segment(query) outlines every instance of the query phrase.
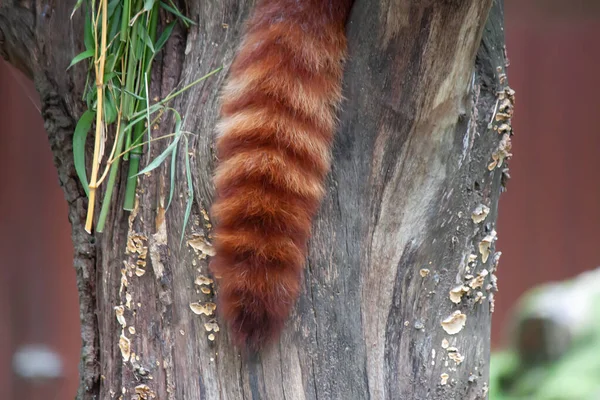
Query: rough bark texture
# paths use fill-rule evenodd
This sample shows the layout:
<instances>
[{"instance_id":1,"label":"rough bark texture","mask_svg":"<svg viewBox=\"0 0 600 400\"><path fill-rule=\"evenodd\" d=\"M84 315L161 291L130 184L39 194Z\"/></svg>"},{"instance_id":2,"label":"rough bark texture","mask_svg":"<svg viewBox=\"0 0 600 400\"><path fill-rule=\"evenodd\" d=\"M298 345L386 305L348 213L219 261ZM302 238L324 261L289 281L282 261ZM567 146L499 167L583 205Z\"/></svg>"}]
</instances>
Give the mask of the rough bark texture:
<instances>
[{"instance_id":1,"label":"rough bark texture","mask_svg":"<svg viewBox=\"0 0 600 400\"><path fill-rule=\"evenodd\" d=\"M244 359L230 346L226 329L208 333L205 324L213 318L192 313L189 303L213 301L193 283L199 274L207 275L207 261L186 242L195 235L207 237L211 226L202 214L210 207L213 130L218 110L218 90L226 74L221 73L184 94L172 105L187 115L185 130L197 133L191 142L196 202L182 247L179 242L186 199L185 179L178 179L176 200L165 215L164 208L169 186L166 168L140 178L139 207L130 219L121 208L125 185L122 175L106 232L89 236L82 230L87 200L73 168L71 134L82 109L81 98L86 70L82 64L64 73L71 59L83 49L81 13L68 20L75 1L3 0L0 6L0 53L34 80L41 96L42 110L61 183L70 209L80 301L83 343L79 399L144 398L134 388L145 384L159 399L486 399L492 290L491 274L457 305L450 301L449 290L485 270L493 270L494 254L484 263L477 246L494 228L503 176L503 168L487 169L502 137L490 127L498 106L498 94L506 87L502 2L489 0L418 1L414 0L356 0L348 27L350 57L346 67L343 104L327 195L314 228L303 293L279 343L253 359ZM252 1L223 0L219 1L190 1L181 5L198 24L187 32L178 27L153 71L152 97L164 95L180 82L187 83L221 65L229 65ZM446 333L440 323L458 309L467 316L465 328L453 336ZM123 363L119 342L120 335L127 337L135 356ZM492 209L484 221L476 225L470 215L481 203ZM147 252L146 273L138 277L129 266L140 259ZM124 304L125 330L119 325L113 308ZM171 132L173 121L166 119L157 134ZM181 178L185 159L181 156L176 165ZM465 358L459 365L450 358L458 353ZM151 147L154 156L165 147L160 144ZM455 351L442 348L444 338ZM470 253L479 257L468 266Z\"/></svg>"}]
</instances>

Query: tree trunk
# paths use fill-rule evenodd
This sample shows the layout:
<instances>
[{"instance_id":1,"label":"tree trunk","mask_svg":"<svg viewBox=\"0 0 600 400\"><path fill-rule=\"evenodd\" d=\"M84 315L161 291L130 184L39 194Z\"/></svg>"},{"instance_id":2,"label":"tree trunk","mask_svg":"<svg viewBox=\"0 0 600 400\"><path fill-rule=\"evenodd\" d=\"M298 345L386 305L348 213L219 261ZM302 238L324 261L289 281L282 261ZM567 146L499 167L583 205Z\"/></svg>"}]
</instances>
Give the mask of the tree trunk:
<instances>
[{"instance_id":1,"label":"tree trunk","mask_svg":"<svg viewBox=\"0 0 600 400\"><path fill-rule=\"evenodd\" d=\"M165 214L169 178L166 166L139 178L139 206L130 216L121 209L126 180L121 172L108 225L102 234L88 235L83 229L87 199L74 170L71 133L83 107L81 96L85 82L86 67L81 64L64 73L72 58L83 49L83 20L80 12L69 19L75 1L4 0L0 8L0 54L35 80L61 184L70 207L83 338L78 399L143 398L178 399L486 399L491 315L495 282L493 272L499 255L494 249L497 202L507 174L501 161L510 149L510 119L513 96L506 83L502 1L482 0L356 0L348 26L349 58L345 68L344 97L327 194L314 227L301 296L279 342L255 357L245 358L231 346L226 328L211 316L194 314L189 304L213 302L214 286L194 284L199 275L209 276L203 240L211 233L207 213L211 200L212 147L214 126L218 113L218 92L227 72L221 72L180 96L172 106L187 116L184 129L196 133L191 144L195 203L183 243L179 246L187 193L185 178L178 180L175 199ZM153 67L151 98L165 96L175 85L188 83L221 65L229 66L252 0L190 1L180 5L197 24L186 31L179 26ZM173 120L163 120L158 135L172 132ZM117 319L115 307L122 306L125 329ZM183 177L184 157L177 159L178 176ZM166 144L152 145L152 156L156 156Z\"/></svg>"}]
</instances>

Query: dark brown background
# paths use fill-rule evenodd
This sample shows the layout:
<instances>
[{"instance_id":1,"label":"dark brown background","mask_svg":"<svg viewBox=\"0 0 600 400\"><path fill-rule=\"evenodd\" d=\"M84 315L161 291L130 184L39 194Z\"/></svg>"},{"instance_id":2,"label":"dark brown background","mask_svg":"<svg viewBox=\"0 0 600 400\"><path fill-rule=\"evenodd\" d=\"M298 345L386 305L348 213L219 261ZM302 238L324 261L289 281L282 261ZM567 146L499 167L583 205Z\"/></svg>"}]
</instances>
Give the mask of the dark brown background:
<instances>
[{"instance_id":1,"label":"dark brown background","mask_svg":"<svg viewBox=\"0 0 600 400\"><path fill-rule=\"evenodd\" d=\"M493 324L493 343L501 346L510 308L521 293L537 283L569 277L600 264L599 226L600 218L600 179L597 174L600 151L597 117L600 112L600 52L596 51L600 34L600 3L592 1L540 1L506 0L506 25L508 54L512 64L509 70L510 85L517 91L517 106L514 124L516 134L513 140L515 156L510 164L512 179L500 201L499 236L498 249L504 252L499 271L500 287ZM77 383L77 365L79 353L78 306L66 205L55 172L32 85L0 60L0 269L0 354L0 399L65 399L73 397ZM16 379L11 371L11 355L20 345L43 342L61 354L65 367L65 378L54 382L33 384Z\"/></svg>"}]
</instances>

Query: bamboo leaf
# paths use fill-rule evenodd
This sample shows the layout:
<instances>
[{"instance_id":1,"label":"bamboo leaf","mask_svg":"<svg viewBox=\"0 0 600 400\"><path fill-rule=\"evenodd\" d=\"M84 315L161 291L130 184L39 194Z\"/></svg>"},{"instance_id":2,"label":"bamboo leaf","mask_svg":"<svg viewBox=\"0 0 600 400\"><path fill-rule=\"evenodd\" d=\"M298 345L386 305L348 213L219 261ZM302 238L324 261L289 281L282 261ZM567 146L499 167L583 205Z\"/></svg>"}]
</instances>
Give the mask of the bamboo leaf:
<instances>
[{"instance_id":1,"label":"bamboo leaf","mask_svg":"<svg viewBox=\"0 0 600 400\"><path fill-rule=\"evenodd\" d=\"M175 184L176 164L177 147L176 145L173 149L171 158L170 175L170 190L168 203L166 209L167 210L168 210L174 195Z\"/></svg>"},{"instance_id":2,"label":"bamboo leaf","mask_svg":"<svg viewBox=\"0 0 600 400\"><path fill-rule=\"evenodd\" d=\"M92 90L91 85L90 88L86 93L85 100L88 109L93 109L96 102L96 98L97 94L95 90Z\"/></svg>"},{"instance_id":3,"label":"bamboo leaf","mask_svg":"<svg viewBox=\"0 0 600 400\"><path fill-rule=\"evenodd\" d=\"M119 76L119 75L116 71L112 71L108 73L105 73L104 77L104 81L107 82L113 81L112 80L112 79ZM120 93L118 92L120 91L116 90L117 93ZM116 87L115 89L117 89Z\"/></svg>"},{"instance_id":4,"label":"bamboo leaf","mask_svg":"<svg viewBox=\"0 0 600 400\"><path fill-rule=\"evenodd\" d=\"M180 114L176 110L171 110L174 112L176 120L174 134L175 132L175 137L172 143L158 156L146 167L135 176L140 175L151 171L159 166L172 152L174 147L176 147L181 137L181 128L182 122Z\"/></svg>"},{"instance_id":5,"label":"bamboo leaf","mask_svg":"<svg viewBox=\"0 0 600 400\"><path fill-rule=\"evenodd\" d=\"M167 41L171 34L173 30L176 23L176 21L173 21L167 25L161 34L161 35L157 41L154 46L155 50L157 54L162 48Z\"/></svg>"},{"instance_id":6,"label":"bamboo leaf","mask_svg":"<svg viewBox=\"0 0 600 400\"><path fill-rule=\"evenodd\" d=\"M146 111L145 109L136 113L132 116L131 117L130 122L126 125L126 129L131 129L134 125L140 121L144 120L146 117ZM158 103L153 105L149 108L149 111L151 115L159 111L164 108L166 108L161 104Z\"/></svg>"},{"instance_id":7,"label":"bamboo leaf","mask_svg":"<svg viewBox=\"0 0 600 400\"><path fill-rule=\"evenodd\" d=\"M145 91L145 95L146 99L145 99L147 115L146 126L147 133L148 139L148 154L151 154L151 140L152 122L150 118L151 116L149 111L150 109L150 105L149 101L150 101L148 89L149 86L147 73L146 72L144 76L145 80L145 84L144 87Z\"/></svg>"},{"instance_id":8,"label":"bamboo leaf","mask_svg":"<svg viewBox=\"0 0 600 400\"><path fill-rule=\"evenodd\" d=\"M84 25L84 43L86 50L91 50L92 52L95 48L95 42L92 23L92 18L90 15L86 15Z\"/></svg>"},{"instance_id":9,"label":"bamboo leaf","mask_svg":"<svg viewBox=\"0 0 600 400\"><path fill-rule=\"evenodd\" d=\"M114 15L116 9L121 5L122 0L113 0L108 3L108 13L109 23L112 25L118 25L114 23L113 17L117 18L115 19L121 19ZM113 36L108 36L111 37Z\"/></svg>"},{"instance_id":10,"label":"bamboo leaf","mask_svg":"<svg viewBox=\"0 0 600 400\"><path fill-rule=\"evenodd\" d=\"M123 8L122 6L116 8L114 13L111 17L109 37L111 38L111 42L115 40L120 33L120 28L122 16ZM120 4L123 0L114 1ZM119 44L122 44L122 41L119 40Z\"/></svg>"},{"instance_id":11,"label":"bamboo leaf","mask_svg":"<svg viewBox=\"0 0 600 400\"><path fill-rule=\"evenodd\" d=\"M109 125L116 121L117 113L117 109L111 92L107 91L105 96L104 107L104 114L105 124Z\"/></svg>"},{"instance_id":12,"label":"bamboo leaf","mask_svg":"<svg viewBox=\"0 0 600 400\"><path fill-rule=\"evenodd\" d=\"M77 2L73 8L72 12L70 16L70 19L72 19L74 14L81 6L83 2L83 0L77 0Z\"/></svg>"},{"instance_id":13,"label":"bamboo leaf","mask_svg":"<svg viewBox=\"0 0 600 400\"><path fill-rule=\"evenodd\" d=\"M130 16L131 12L131 0L123 0L123 12L121 18L121 25L120 42L126 42L128 38L128 34L129 28L128 30Z\"/></svg>"},{"instance_id":14,"label":"bamboo leaf","mask_svg":"<svg viewBox=\"0 0 600 400\"><path fill-rule=\"evenodd\" d=\"M94 51L93 49L89 49L79 54L73 58L70 64L67 69L68 70L73 66L78 63L88 58L90 58L94 56Z\"/></svg>"},{"instance_id":15,"label":"bamboo leaf","mask_svg":"<svg viewBox=\"0 0 600 400\"><path fill-rule=\"evenodd\" d=\"M186 146L185 153L185 157L186 173L188 188L188 196L182 229L181 237L180 242L180 248L184 238L185 232L191 213L191 209L193 204L194 196L193 188L193 184L190 165L189 144L187 136L185 136L185 142Z\"/></svg>"},{"instance_id":16,"label":"bamboo leaf","mask_svg":"<svg viewBox=\"0 0 600 400\"><path fill-rule=\"evenodd\" d=\"M187 25L195 25L195 22L182 14L179 10L163 2L160 2L161 7L168 11L179 18L180 19Z\"/></svg>"},{"instance_id":17,"label":"bamboo leaf","mask_svg":"<svg viewBox=\"0 0 600 400\"><path fill-rule=\"evenodd\" d=\"M123 90L124 93L133 97L138 100L143 101L147 100L142 96L136 94L132 92L127 90Z\"/></svg>"},{"instance_id":18,"label":"bamboo leaf","mask_svg":"<svg viewBox=\"0 0 600 400\"><path fill-rule=\"evenodd\" d=\"M107 74L110 73L114 72L114 68L116 61L116 55L113 53L106 55L105 66L105 78L104 82L108 82L106 79Z\"/></svg>"},{"instance_id":19,"label":"bamboo leaf","mask_svg":"<svg viewBox=\"0 0 600 400\"><path fill-rule=\"evenodd\" d=\"M150 37L147 30L142 28L140 28L139 31L140 31L140 35L143 41L153 54L155 53L154 46Z\"/></svg>"},{"instance_id":20,"label":"bamboo leaf","mask_svg":"<svg viewBox=\"0 0 600 400\"><path fill-rule=\"evenodd\" d=\"M177 146L173 149L173 153L171 161L171 174L170 178L171 178L170 188L169 199L167 207L167 210L172 200L174 194L175 182L176 162ZM175 112L175 117L176 121L174 134L177 139L182 135L181 129L182 123L181 117L179 113Z\"/></svg>"},{"instance_id":21,"label":"bamboo leaf","mask_svg":"<svg viewBox=\"0 0 600 400\"><path fill-rule=\"evenodd\" d=\"M149 11L150 11L156 2L156 0L145 0L144 6L144 10Z\"/></svg>"},{"instance_id":22,"label":"bamboo leaf","mask_svg":"<svg viewBox=\"0 0 600 400\"><path fill-rule=\"evenodd\" d=\"M129 178L133 178L135 177L149 172L155 169L162 164L162 163L168 156L172 154L173 148L177 146L180 137L176 137L171 144L158 156L147 166L135 175Z\"/></svg>"},{"instance_id":23,"label":"bamboo leaf","mask_svg":"<svg viewBox=\"0 0 600 400\"><path fill-rule=\"evenodd\" d=\"M73 153L75 169L81 183L87 195L89 195L89 185L86 173L85 162L85 146L87 135L91 128L92 123L95 117L95 112L88 110L80 117L73 135Z\"/></svg>"}]
</instances>

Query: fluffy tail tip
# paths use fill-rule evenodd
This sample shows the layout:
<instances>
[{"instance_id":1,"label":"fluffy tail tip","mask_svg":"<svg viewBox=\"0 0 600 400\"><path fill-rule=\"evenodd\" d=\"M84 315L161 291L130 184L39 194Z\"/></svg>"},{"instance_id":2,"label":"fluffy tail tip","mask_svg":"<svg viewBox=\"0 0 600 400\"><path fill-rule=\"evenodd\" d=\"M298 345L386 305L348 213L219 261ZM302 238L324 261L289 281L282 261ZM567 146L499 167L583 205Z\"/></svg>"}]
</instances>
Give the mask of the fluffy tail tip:
<instances>
[{"instance_id":1,"label":"fluffy tail tip","mask_svg":"<svg viewBox=\"0 0 600 400\"><path fill-rule=\"evenodd\" d=\"M222 317L227 321L234 344L243 350L251 352L258 352L278 338L284 326L287 319L290 307L285 305L288 301L273 299L253 293L242 293L225 289L219 293L219 304L218 309Z\"/></svg>"}]
</instances>

